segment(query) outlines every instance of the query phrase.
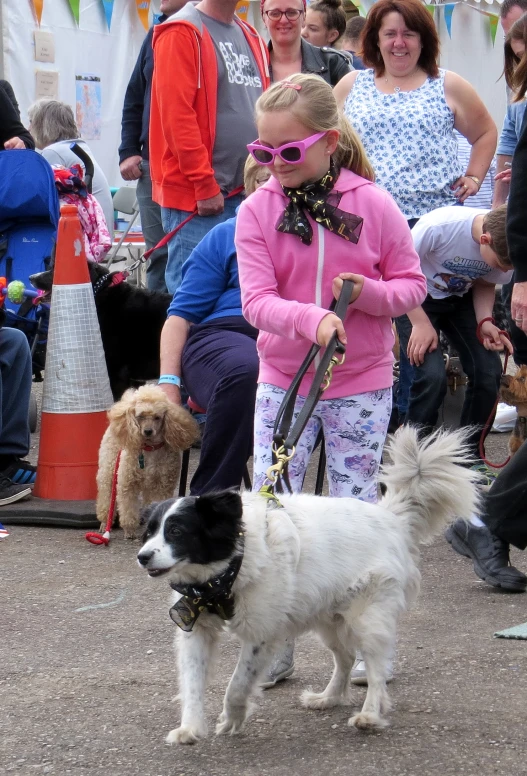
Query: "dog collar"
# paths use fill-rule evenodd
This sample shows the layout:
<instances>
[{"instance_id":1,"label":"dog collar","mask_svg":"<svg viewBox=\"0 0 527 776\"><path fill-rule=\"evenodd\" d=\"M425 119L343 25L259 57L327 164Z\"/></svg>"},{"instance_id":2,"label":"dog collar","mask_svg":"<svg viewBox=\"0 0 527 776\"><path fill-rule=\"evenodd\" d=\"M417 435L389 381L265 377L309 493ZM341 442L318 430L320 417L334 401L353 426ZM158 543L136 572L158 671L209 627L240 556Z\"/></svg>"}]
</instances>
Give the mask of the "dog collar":
<instances>
[{"instance_id":1,"label":"dog collar","mask_svg":"<svg viewBox=\"0 0 527 776\"><path fill-rule=\"evenodd\" d=\"M161 448L165 445L165 442L162 442L155 445L143 445L142 450L138 457L138 464L140 469L144 469L145 465L144 452L151 452Z\"/></svg>"},{"instance_id":2,"label":"dog collar","mask_svg":"<svg viewBox=\"0 0 527 776\"><path fill-rule=\"evenodd\" d=\"M282 509L284 508L282 504L274 492L273 485L263 485L258 492L258 494L267 500L267 509Z\"/></svg>"},{"instance_id":3,"label":"dog collar","mask_svg":"<svg viewBox=\"0 0 527 776\"><path fill-rule=\"evenodd\" d=\"M235 602L232 587L237 577L243 561L243 533L240 533L241 540L240 553L233 558L225 571L209 580L204 585L182 585L171 583L171 587L182 596L169 611L170 617L177 626L185 632L191 632L200 614L205 611L218 615L222 620L228 620L233 618L235 611Z\"/></svg>"},{"instance_id":4,"label":"dog collar","mask_svg":"<svg viewBox=\"0 0 527 776\"><path fill-rule=\"evenodd\" d=\"M111 287L119 284L125 281L129 274L128 272L124 271L120 272L117 272L104 275L93 285L93 291L94 295L95 295L106 287L106 286Z\"/></svg>"}]
</instances>

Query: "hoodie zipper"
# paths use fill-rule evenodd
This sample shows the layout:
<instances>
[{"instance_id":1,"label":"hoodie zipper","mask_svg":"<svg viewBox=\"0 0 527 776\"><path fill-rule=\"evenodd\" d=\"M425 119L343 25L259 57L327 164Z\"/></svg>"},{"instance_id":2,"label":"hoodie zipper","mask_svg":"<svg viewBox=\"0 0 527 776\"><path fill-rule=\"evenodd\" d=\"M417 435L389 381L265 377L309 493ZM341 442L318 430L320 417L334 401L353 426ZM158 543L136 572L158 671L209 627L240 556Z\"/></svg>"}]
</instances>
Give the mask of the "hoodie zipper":
<instances>
[{"instance_id":1,"label":"hoodie zipper","mask_svg":"<svg viewBox=\"0 0 527 776\"><path fill-rule=\"evenodd\" d=\"M325 236L323 227L319 224L317 224L318 245L317 270L315 292L315 303L318 307L322 307L322 284L324 265ZM320 354L317 354L314 361L315 369L318 368L320 361Z\"/></svg>"}]
</instances>

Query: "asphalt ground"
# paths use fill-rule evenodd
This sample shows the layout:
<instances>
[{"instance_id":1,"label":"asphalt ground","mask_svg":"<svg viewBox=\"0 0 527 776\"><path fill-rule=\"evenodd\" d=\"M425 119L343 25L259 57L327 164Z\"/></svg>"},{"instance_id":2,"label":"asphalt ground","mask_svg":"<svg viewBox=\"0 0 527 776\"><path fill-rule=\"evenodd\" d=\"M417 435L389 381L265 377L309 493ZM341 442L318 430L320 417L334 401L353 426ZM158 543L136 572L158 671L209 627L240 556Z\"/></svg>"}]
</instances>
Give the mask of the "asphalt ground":
<instances>
[{"instance_id":1,"label":"asphalt ground","mask_svg":"<svg viewBox=\"0 0 527 776\"><path fill-rule=\"evenodd\" d=\"M441 536L422 552L422 596L401 622L394 680L389 689L394 705L387 730L369 735L348 728L347 719L364 699L365 689L355 688L352 707L319 712L303 709L297 699L304 688L323 689L332 669L331 655L309 634L298 641L295 657L296 669L292 678L263 694L243 732L235 737L213 737L192 747L167 747L163 737L180 723L173 641L175 627L168 615L170 592L166 580L149 580L134 560L140 543L125 542L120 531L114 532L109 548L90 546L81 530L12 526L9 537L0 543L1 604L0 609L0 774L99 776L298 776L306 774L351 774L359 776L519 776L526 773L527 641L495 639L495 631L527 621L527 596L505 594L476 579L470 561L455 554ZM209 725L212 731L238 651L235 643L224 643L207 697ZM492 460L504 459L508 434L490 435L487 450ZM527 571L527 556L513 550L512 563ZM37 460L38 432L33 437L30 458ZM310 471L305 489L314 489L314 471ZM192 466L199 453L192 451Z\"/></svg>"}]
</instances>

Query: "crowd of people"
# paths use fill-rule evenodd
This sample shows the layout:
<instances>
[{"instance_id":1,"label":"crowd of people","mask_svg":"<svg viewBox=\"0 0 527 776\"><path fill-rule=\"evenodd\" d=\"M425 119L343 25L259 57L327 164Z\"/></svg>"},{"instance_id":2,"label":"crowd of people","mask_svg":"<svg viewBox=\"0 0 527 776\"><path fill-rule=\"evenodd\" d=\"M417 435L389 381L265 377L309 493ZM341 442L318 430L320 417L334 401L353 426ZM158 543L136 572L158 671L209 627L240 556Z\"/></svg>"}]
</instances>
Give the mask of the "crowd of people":
<instances>
[{"instance_id":1,"label":"crowd of people","mask_svg":"<svg viewBox=\"0 0 527 776\"><path fill-rule=\"evenodd\" d=\"M161 338L161 387L172 401L183 404L189 394L206 415L199 466L189 487L193 495L239 486L248 459L253 453L255 489L263 484L270 463L274 420L283 397L311 344L327 345L336 332L348 354L313 413L290 465L291 486L299 491L320 429L325 439L330 494L376 501L378 469L392 413L394 325L400 340L400 379L396 396L398 422L418 423L426 434L436 425L447 384L439 338L442 333L458 353L468 381L460 423L470 427L474 461L480 457L481 431L492 415L502 369L499 353L509 349L518 364L527 363L527 232L522 208L527 196L527 125L525 119L527 84L527 0L503 0L500 17L505 35L504 70L509 102L501 134L474 88L458 74L438 67L439 39L432 17L421 0L377 0L366 17L347 20L340 0L261 0L260 9L269 43L235 14L237 0L161 0L162 16L145 38L125 95L119 161L123 180L135 182L146 246L153 249L165 234L175 232L165 247L154 251L147 270L149 288L174 294ZM473 559L476 573L491 584L514 592L527 589L527 577L509 563L509 546L527 547L527 522L521 508L527 493L524 445L485 494L482 514L453 524L446 537L456 551ZM29 110L31 135L21 124L16 100L2 81L0 99L6 109L0 141L6 149L37 146L50 162L71 166L71 140L82 144L71 109L57 101L39 102ZM0 504L15 500L25 488L8 478L14 466L26 466L19 428L11 439L3 401L0 434ZM491 319L496 285L502 285L511 313L511 344ZM113 219L108 183L96 165L93 191L109 223ZM353 294L344 321L328 310L346 278L353 281ZM271 669L268 686L292 673L293 651L289 644ZM310 370L301 385L294 414L300 413L313 376ZM360 682L364 672L358 665L353 676ZM1 343L13 350L3 330ZM2 375L12 367L2 359Z\"/></svg>"}]
</instances>

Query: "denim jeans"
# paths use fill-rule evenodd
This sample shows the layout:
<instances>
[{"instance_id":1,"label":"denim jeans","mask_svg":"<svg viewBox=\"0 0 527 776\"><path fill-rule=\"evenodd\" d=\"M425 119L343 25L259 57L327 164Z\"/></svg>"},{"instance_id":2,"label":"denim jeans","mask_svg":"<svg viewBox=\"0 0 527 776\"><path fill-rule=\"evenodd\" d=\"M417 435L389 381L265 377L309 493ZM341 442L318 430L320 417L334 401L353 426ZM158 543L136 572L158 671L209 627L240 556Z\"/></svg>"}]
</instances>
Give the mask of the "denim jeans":
<instances>
[{"instance_id":1,"label":"denim jeans","mask_svg":"<svg viewBox=\"0 0 527 776\"><path fill-rule=\"evenodd\" d=\"M152 185L148 160L143 160L141 165L142 169L142 177L138 179L137 184L136 194L140 212L142 230L147 249L153 248L165 235L161 219L161 210L159 205L152 200ZM147 285L150 290L166 292L165 273L168 256L168 247L164 246L154 252L151 256L147 266Z\"/></svg>"},{"instance_id":2,"label":"denim jeans","mask_svg":"<svg viewBox=\"0 0 527 776\"><path fill-rule=\"evenodd\" d=\"M183 263L190 255L193 250L208 232L215 226L234 216L237 208L243 199L241 194L225 199L224 211L218 215L204 217L196 215L168 242L168 260L165 275L166 285L170 293L174 294L180 285L182 277L181 271ZM161 211L164 233L169 233L185 220L191 214L187 211L161 207Z\"/></svg>"},{"instance_id":3,"label":"denim jeans","mask_svg":"<svg viewBox=\"0 0 527 776\"><path fill-rule=\"evenodd\" d=\"M463 370L468 379L460 421L460 426L474 426L473 431L468 440L474 457L479 458L479 443L483 427L489 419L497 397L502 368L499 355L495 352L487 351L478 340L476 334L477 324L471 292L461 297L452 296L442 299L426 298L422 306L438 334L442 331L459 355ZM426 431L431 431L437 423L439 411L447 390L447 376L442 352L439 346L434 352L426 354L423 364L415 368L406 418L406 422L423 426ZM401 347L406 351L412 328L409 318L405 315L395 319Z\"/></svg>"}]
</instances>

